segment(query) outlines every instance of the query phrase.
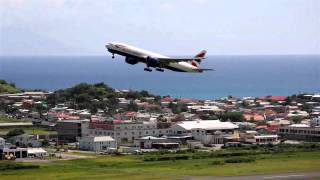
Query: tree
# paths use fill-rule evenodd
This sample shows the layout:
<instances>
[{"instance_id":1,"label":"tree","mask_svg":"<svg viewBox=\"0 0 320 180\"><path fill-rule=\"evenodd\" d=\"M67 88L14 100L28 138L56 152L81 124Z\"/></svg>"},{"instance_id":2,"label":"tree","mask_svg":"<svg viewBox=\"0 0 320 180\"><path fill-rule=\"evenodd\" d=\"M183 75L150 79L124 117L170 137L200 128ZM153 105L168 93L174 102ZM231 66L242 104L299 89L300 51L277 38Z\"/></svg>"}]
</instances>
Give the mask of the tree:
<instances>
[{"instance_id":1,"label":"tree","mask_svg":"<svg viewBox=\"0 0 320 180\"><path fill-rule=\"evenodd\" d=\"M10 130L6 135L8 138L11 137L23 134L26 132L22 129L12 129L14 130Z\"/></svg>"},{"instance_id":2,"label":"tree","mask_svg":"<svg viewBox=\"0 0 320 180\"><path fill-rule=\"evenodd\" d=\"M302 119L301 117L297 116L296 116L292 118L292 121L296 124L297 124L301 123Z\"/></svg>"},{"instance_id":3,"label":"tree","mask_svg":"<svg viewBox=\"0 0 320 180\"><path fill-rule=\"evenodd\" d=\"M50 145L48 140L46 139L45 138L42 142L42 146L44 147L48 147Z\"/></svg>"},{"instance_id":4,"label":"tree","mask_svg":"<svg viewBox=\"0 0 320 180\"><path fill-rule=\"evenodd\" d=\"M138 111L138 107L137 104L132 101L131 100L130 104L128 104L127 110L130 111Z\"/></svg>"},{"instance_id":5,"label":"tree","mask_svg":"<svg viewBox=\"0 0 320 180\"><path fill-rule=\"evenodd\" d=\"M227 112L224 114L220 115L220 119L223 121L227 121L229 120L235 122L240 121L244 121L245 118L244 117L242 113L240 112Z\"/></svg>"}]
</instances>

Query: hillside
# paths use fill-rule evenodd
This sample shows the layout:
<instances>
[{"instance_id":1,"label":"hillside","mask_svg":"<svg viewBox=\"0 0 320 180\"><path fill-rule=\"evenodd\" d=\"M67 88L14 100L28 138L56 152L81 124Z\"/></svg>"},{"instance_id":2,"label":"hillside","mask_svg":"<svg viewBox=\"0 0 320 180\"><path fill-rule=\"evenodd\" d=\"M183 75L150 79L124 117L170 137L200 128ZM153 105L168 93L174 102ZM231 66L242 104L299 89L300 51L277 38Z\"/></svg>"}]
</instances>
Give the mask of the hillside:
<instances>
[{"instance_id":1,"label":"hillside","mask_svg":"<svg viewBox=\"0 0 320 180\"><path fill-rule=\"evenodd\" d=\"M0 94L11 93L16 93L21 92L20 90L15 87L15 84L6 82L5 80L0 80Z\"/></svg>"}]
</instances>

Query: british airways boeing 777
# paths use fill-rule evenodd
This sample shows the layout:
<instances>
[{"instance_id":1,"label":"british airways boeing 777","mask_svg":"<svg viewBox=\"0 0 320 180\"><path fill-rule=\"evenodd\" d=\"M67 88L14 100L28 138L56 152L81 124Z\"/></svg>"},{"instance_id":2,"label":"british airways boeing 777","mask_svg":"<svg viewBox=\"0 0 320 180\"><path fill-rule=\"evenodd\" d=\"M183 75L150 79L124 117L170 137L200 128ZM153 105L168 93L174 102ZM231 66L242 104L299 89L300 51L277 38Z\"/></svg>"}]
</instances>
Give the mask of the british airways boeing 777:
<instances>
[{"instance_id":1,"label":"british airways boeing 777","mask_svg":"<svg viewBox=\"0 0 320 180\"><path fill-rule=\"evenodd\" d=\"M129 64L134 65L140 62L145 63L146 65L145 71L151 72L153 70L150 68L154 68L158 71L163 72L165 68L173 71L184 72L188 72L201 73L204 71L208 71L213 69L205 69L198 67L207 52L204 50L199 53L194 57L190 58L172 58L142 49L122 43L108 43L106 46L107 50L112 53L112 58L114 58L114 55L117 54L125 56L125 61Z\"/></svg>"}]
</instances>

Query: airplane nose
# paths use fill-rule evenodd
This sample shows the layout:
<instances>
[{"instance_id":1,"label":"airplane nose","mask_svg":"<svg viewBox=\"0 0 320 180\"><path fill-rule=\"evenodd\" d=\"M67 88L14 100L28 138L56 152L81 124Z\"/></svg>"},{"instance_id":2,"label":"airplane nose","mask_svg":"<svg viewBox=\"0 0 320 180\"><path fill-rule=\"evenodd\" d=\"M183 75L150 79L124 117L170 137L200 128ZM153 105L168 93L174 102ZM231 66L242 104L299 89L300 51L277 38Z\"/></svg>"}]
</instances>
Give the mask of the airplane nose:
<instances>
[{"instance_id":1,"label":"airplane nose","mask_svg":"<svg viewBox=\"0 0 320 180\"><path fill-rule=\"evenodd\" d=\"M114 45L112 43L108 43L108 44L104 46L108 49L112 47Z\"/></svg>"}]
</instances>

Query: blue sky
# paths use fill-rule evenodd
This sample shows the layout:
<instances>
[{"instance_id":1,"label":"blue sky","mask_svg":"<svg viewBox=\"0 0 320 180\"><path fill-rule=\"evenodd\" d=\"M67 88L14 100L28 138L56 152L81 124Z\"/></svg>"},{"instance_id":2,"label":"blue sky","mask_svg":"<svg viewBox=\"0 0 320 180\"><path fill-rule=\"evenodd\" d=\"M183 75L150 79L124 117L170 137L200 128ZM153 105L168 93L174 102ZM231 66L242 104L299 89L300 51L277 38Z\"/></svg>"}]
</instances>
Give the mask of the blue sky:
<instances>
[{"instance_id":1,"label":"blue sky","mask_svg":"<svg viewBox=\"0 0 320 180\"><path fill-rule=\"evenodd\" d=\"M168 55L192 55L203 49L207 49L210 55L265 54L320 54L320 1L316 0L129 0L0 0L0 55L106 55L104 44L111 41L123 42Z\"/></svg>"}]
</instances>

